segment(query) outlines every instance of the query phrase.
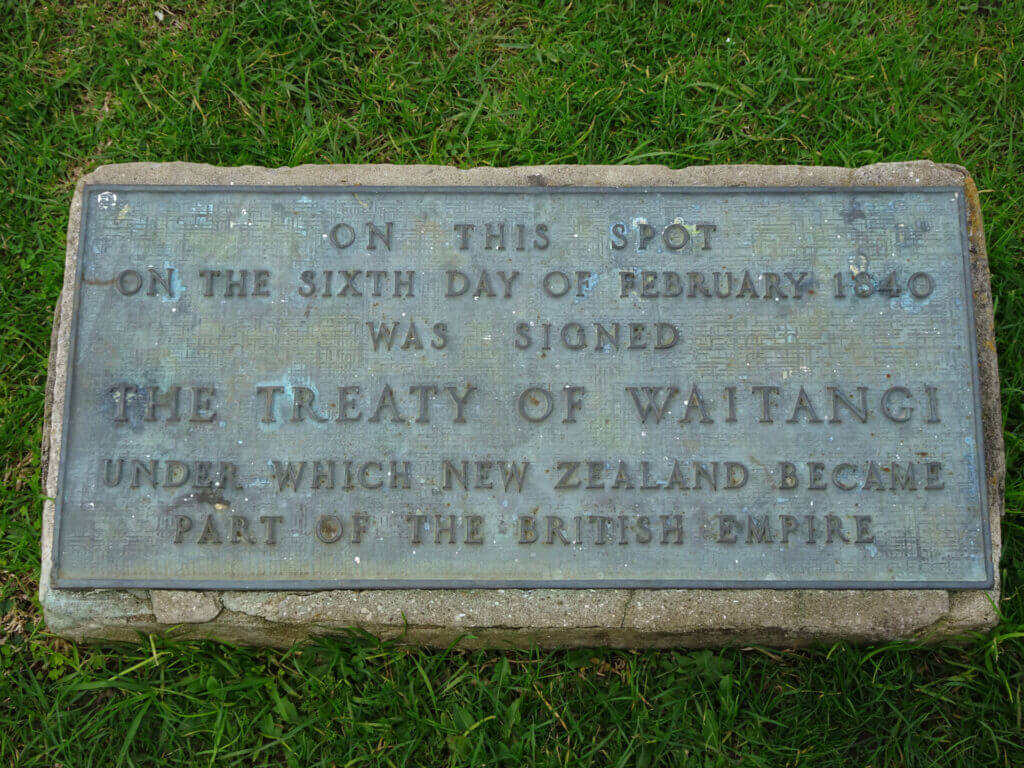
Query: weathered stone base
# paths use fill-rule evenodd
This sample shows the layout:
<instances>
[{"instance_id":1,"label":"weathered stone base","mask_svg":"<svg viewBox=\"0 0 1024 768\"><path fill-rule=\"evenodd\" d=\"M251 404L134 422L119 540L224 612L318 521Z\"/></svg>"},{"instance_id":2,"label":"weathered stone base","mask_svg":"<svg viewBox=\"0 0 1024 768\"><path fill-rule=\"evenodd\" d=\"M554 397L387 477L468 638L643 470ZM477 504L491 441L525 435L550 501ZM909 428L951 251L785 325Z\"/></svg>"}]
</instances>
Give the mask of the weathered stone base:
<instances>
[{"instance_id":1,"label":"weathered stone base","mask_svg":"<svg viewBox=\"0 0 1024 768\"><path fill-rule=\"evenodd\" d=\"M502 590L377 590L309 592L195 592L164 590L63 590L50 587L54 506L49 500L44 507L40 596L49 630L73 640L132 640L151 632L260 645L284 646L308 637L358 627L381 637L400 637L404 642L444 646L460 638L463 645L496 647L605 645L629 647L700 646L755 643L790 646L847 639L856 643L915 638L932 641L991 628L997 620L999 572L992 590ZM307 166L296 168L223 168L183 163L102 166L79 181L70 211L64 291L56 312L50 363L42 457L47 497L56 496L68 348L83 184L409 185L628 186L963 186L968 206L993 562L998 566L1005 469L989 275L977 190L964 168L922 161L867 166L859 169L789 166L712 166L672 170L658 166L560 166L462 170L428 166Z\"/></svg>"},{"instance_id":2,"label":"weathered stone base","mask_svg":"<svg viewBox=\"0 0 1024 768\"><path fill-rule=\"evenodd\" d=\"M49 629L74 640L136 640L140 633L164 633L183 638L215 638L244 644L282 646L314 636L357 627L382 638L396 638L409 643L446 646L459 637L465 647L565 647L599 645L626 647L689 647L756 643L784 647L837 641L872 642L901 638L937 639L987 629L995 619L989 604L972 601L972 594L932 591L718 590L380 590L307 593L68 590L51 590L45 601Z\"/></svg>"}]
</instances>

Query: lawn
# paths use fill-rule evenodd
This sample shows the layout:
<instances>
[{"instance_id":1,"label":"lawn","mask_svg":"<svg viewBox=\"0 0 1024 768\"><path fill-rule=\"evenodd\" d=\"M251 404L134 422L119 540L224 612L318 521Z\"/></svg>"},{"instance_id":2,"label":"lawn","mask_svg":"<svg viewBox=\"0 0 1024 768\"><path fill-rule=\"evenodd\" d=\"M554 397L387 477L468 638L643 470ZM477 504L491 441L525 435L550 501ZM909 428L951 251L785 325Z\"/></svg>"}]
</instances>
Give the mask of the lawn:
<instances>
[{"instance_id":1,"label":"lawn","mask_svg":"<svg viewBox=\"0 0 1024 768\"><path fill-rule=\"evenodd\" d=\"M1020 471L1024 409L1024 2L839 2L573 3L313 2L0 2L0 329L0 472L0 766L270 765L325 766L395 765L1024 766L1024 478ZM461 166L563 163L659 163L671 166L728 163L859 165L920 158L964 164L979 183L992 268L1008 465L1000 624L992 633L937 647L910 645L675 652L586 651L498 653L407 649L357 635L281 652L151 639L123 647L73 647L45 632L36 601L41 507L39 452L51 315L61 283L67 211L76 178L99 164L139 160L275 166L305 163L435 163Z\"/></svg>"}]
</instances>

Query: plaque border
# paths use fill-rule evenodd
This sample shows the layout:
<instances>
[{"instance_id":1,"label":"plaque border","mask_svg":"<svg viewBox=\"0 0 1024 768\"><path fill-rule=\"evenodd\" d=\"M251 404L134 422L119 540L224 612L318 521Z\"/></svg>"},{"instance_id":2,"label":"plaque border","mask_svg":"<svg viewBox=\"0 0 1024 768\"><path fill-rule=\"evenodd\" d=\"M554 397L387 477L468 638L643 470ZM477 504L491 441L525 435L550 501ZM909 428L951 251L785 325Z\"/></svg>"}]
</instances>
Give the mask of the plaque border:
<instances>
[{"instance_id":1,"label":"plaque border","mask_svg":"<svg viewBox=\"0 0 1024 768\"><path fill-rule=\"evenodd\" d=\"M81 187L83 203L79 226L65 381L59 464L54 506L51 584L56 589L145 589L307 591L383 589L707 589L926 590L986 590L995 587L988 494L976 320L965 188L953 185L925 186L681 186L647 185L625 186L406 185L144 184L111 184L87 183ZM969 357L974 399L973 423L986 578L979 581L726 580L620 579L594 580L482 579L282 579L242 580L220 579L196 580L174 579L63 578L60 568L62 507L73 387L87 226L95 203L91 191L136 192L289 192L301 194L328 193L341 194L358 192L404 194L429 193L498 193L530 195L587 193L592 194L623 193L645 194L676 193L697 195L846 193L857 195L916 193L957 195Z\"/></svg>"}]
</instances>

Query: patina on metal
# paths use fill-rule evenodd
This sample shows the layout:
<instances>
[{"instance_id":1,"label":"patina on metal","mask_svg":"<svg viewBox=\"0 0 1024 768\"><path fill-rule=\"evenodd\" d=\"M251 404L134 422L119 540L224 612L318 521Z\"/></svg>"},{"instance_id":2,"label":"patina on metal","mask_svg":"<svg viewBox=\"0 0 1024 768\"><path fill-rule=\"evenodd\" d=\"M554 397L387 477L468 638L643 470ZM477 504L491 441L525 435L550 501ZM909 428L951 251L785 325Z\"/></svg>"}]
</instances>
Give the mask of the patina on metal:
<instances>
[{"instance_id":1,"label":"patina on metal","mask_svg":"<svg viewBox=\"0 0 1024 768\"><path fill-rule=\"evenodd\" d=\"M386 587L667 587L984 588L992 582L964 201L960 188L728 189L346 188L102 186L85 189L56 519L54 586L291 589Z\"/></svg>"}]
</instances>

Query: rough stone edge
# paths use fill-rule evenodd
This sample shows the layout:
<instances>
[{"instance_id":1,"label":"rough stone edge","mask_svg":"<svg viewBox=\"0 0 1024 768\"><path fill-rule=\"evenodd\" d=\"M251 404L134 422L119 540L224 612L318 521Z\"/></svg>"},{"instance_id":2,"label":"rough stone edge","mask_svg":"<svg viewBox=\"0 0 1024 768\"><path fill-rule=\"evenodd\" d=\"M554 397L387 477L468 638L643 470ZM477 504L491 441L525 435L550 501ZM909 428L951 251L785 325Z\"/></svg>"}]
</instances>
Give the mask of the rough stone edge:
<instances>
[{"instance_id":1,"label":"rough stone edge","mask_svg":"<svg viewBox=\"0 0 1024 768\"><path fill-rule=\"evenodd\" d=\"M863 642L903 639L934 641L989 629L998 621L1000 530L1005 469L990 278L977 189L966 168L915 161L869 165L861 168L737 165L692 167L676 170L660 166L547 166L459 169L442 166L346 165L270 169L252 166L231 168L185 163L133 163L102 166L79 179L70 208L64 286L55 313L45 405L42 459L46 496L55 497L60 456L67 360L83 189L86 184L356 185L547 186L962 186L967 204L985 442L985 457L995 585L991 590L388 590L341 591L306 593L256 592L180 593L180 600L162 589L155 612L149 590L55 590L50 587L54 504L44 502L40 596L49 630L73 640L136 640L140 634L153 632L260 645L283 645L356 626L375 635L420 644L500 647L605 645L629 647L692 647L744 643L790 646L844 639ZM189 614L189 604L202 605L203 614Z\"/></svg>"}]
</instances>

